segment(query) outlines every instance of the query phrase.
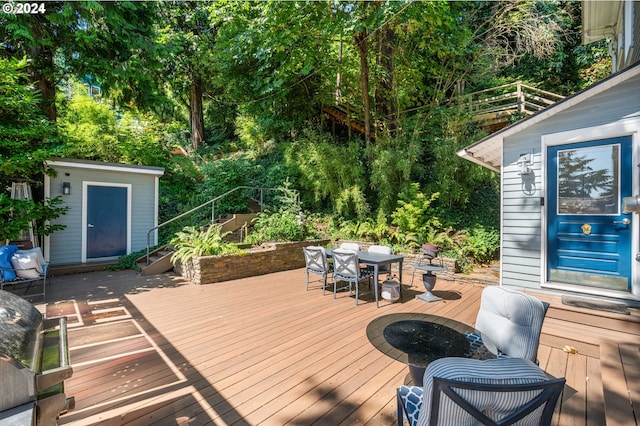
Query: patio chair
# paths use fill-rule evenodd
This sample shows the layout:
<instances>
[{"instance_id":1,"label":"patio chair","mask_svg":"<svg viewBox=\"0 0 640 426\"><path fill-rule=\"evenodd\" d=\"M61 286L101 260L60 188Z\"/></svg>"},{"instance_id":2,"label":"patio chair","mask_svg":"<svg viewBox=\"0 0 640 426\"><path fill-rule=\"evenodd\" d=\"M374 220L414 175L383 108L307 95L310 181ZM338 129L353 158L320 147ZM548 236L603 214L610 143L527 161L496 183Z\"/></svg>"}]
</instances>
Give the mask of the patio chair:
<instances>
[{"instance_id":1,"label":"patio chair","mask_svg":"<svg viewBox=\"0 0 640 426\"><path fill-rule=\"evenodd\" d=\"M428 366L424 376L424 387L410 386L402 386L397 390L398 418L398 426L402 426L406 419L411 426L460 425L538 425L543 426L550 425L556 404L565 384L565 378L553 379L531 361L519 358L483 360L459 358L443 358L433 362Z\"/></svg>"},{"instance_id":2,"label":"patio chair","mask_svg":"<svg viewBox=\"0 0 640 426\"><path fill-rule=\"evenodd\" d=\"M368 252L372 252L386 254L392 254L392 250L391 247L380 245L372 245L368 248ZM389 265L385 265L379 268L379 274L387 274L387 280L391 275L391 269ZM373 266L368 268L373 269Z\"/></svg>"},{"instance_id":3,"label":"patio chair","mask_svg":"<svg viewBox=\"0 0 640 426\"><path fill-rule=\"evenodd\" d=\"M343 242L345 243L341 243L339 248L344 250L361 251L361 247L360 244L356 243Z\"/></svg>"},{"instance_id":4,"label":"patio chair","mask_svg":"<svg viewBox=\"0 0 640 426\"><path fill-rule=\"evenodd\" d=\"M334 267L333 279L334 283L334 299L336 298L337 290L347 288L347 285L340 288L337 287L337 281L340 280L348 283L349 293L351 294L353 283L355 286L355 301L357 307L359 295L359 283L366 279L370 280L373 275L373 272L365 268L360 268L357 253L351 250L335 249L333 251Z\"/></svg>"},{"instance_id":5,"label":"patio chair","mask_svg":"<svg viewBox=\"0 0 640 426\"><path fill-rule=\"evenodd\" d=\"M317 246L308 246L303 249L306 263L306 289L308 292L309 284L309 274L311 273L323 276L322 277L323 283L323 295L325 294L325 290L327 283L328 274L333 271L332 265L328 262L325 250L323 247Z\"/></svg>"},{"instance_id":6,"label":"patio chair","mask_svg":"<svg viewBox=\"0 0 640 426\"><path fill-rule=\"evenodd\" d=\"M537 354L542 326L548 305L533 296L517 291L496 286L490 286L483 289L480 306L475 325L475 332L465 334L470 344L469 357L480 359L495 358L523 358L537 363Z\"/></svg>"}]
</instances>

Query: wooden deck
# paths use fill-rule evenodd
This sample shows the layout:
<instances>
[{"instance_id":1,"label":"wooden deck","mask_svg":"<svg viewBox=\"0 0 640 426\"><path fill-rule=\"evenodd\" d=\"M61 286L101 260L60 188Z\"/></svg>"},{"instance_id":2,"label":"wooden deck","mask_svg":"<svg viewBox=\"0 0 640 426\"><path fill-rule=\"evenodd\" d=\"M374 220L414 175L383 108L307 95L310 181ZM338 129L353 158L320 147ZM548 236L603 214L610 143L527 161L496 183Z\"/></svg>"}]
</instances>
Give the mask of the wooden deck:
<instances>
[{"instance_id":1,"label":"wooden deck","mask_svg":"<svg viewBox=\"0 0 640 426\"><path fill-rule=\"evenodd\" d=\"M413 297L424 289L409 286L410 274L406 274L402 303L381 303L379 310L367 296L358 305L344 292L335 300L317 286L305 292L304 269L198 287L170 274L142 278L131 271L90 273L52 278L48 295L47 315L69 315L71 355L75 375L67 382L67 394L76 397L76 410L60 418L60 424L153 425L340 425L352 424L395 425L395 388L410 381L405 356L389 347L382 338L382 329L391 322L406 318L422 318L440 321L459 330L470 329L476 317L482 286L438 281L435 293L445 300L428 304ZM633 308L630 316L591 310L567 309L557 297L538 295L551 304L544 326L539 356L541 367L551 375L567 377L567 385L553 421L558 425L638 425L640 400L640 313ZM564 346L575 346L577 353L564 352Z\"/></svg>"}]
</instances>

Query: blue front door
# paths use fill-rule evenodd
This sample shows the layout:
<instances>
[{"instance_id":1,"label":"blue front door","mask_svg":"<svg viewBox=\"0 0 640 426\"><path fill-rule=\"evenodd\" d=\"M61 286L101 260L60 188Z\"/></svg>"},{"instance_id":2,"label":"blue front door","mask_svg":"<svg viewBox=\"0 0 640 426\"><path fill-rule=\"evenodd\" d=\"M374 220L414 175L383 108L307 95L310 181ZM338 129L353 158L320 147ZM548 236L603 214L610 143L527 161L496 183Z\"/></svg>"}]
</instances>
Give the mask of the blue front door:
<instances>
[{"instance_id":1,"label":"blue front door","mask_svg":"<svg viewBox=\"0 0 640 426\"><path fill-rule=\"evenodd\" d=\"M87 259L121 256L127 254L127 187L87 185L87 228L86 237Z\"/></svg>"},{"instance_id":2,"label":"blue front door","mask_svg":"<svg viewBox=\"0 0 640 426\"><path fill-rule=\"evenodd\" d=\"M631 227L632 214L622 214L622 199L632 193L632 141L630 136L549 147L547 152L548 188L548 209L547 272L549 281L620 290L631 290Z\"/></svg>"}]
</instances>

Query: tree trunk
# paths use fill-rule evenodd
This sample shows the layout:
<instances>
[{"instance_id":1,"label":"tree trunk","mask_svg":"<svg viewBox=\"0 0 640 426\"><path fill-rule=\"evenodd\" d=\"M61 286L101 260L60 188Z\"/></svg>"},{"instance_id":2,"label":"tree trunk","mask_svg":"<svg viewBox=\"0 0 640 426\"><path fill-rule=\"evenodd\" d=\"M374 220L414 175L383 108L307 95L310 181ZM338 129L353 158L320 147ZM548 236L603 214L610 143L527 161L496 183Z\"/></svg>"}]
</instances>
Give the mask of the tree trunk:
<instances>
[{"instance_id":1,"label":"tree trunk","mask_svg":"<svg viewBox=\"0 0 640 426\"><path fill-rule=\"evenodd\" d=\"M394 91L394 32L389 26L385 26L380 32L379 41L379 47L377 59L377 63L381 71L381 75L377 82L377 87L375 93L376 110L383 125L392 133L396 126L396 118L395 107L396 103Z\"/></svg>"},{"instance_id":2,"label":"tree trunk","mask_svg":"<svg viewBox=\"0 0 640 426\"><path fill-rule=\"evenodd\" d=\"M202 146L204 139L204 129L203 106L201 82L199 78L194 77L191 85L190 102L190 112L191 132L192 148L197 149Z\"/></svg>"},{"instance_id":3,"label":"tree trunk","mask_svg":"<svg viewBox=\"0 0 640 426\"><path fill-rule=\"evenodd\" d=\"M54 47L45 45L39 45L30 49L31 62L29 68L29 72L31 80L35 86L40 91L41 97L41 107L46 117L51 121L55 122L57 118L56 97L56 92L55 88L56 84L54 72ZM40 34L44 32L42 20L39 16L35 16L30 24L30 29L35 38L44 37Z\"/></svg>"},{"instance_id":4,"label":"tree trunk","mask_svg":"<svg viewBox=\"0 0 640 426\"><path fill-rule=\"evenodd\" d=\"M369 92L369 73L368 56L369 46L367 38L367 32L364 31L355 35L355 43L359 53L360 59L361 87L363 102L363 107L365 139L367 146L369 145L371 137L370 101Z\"/></svg>"}]
</instances>

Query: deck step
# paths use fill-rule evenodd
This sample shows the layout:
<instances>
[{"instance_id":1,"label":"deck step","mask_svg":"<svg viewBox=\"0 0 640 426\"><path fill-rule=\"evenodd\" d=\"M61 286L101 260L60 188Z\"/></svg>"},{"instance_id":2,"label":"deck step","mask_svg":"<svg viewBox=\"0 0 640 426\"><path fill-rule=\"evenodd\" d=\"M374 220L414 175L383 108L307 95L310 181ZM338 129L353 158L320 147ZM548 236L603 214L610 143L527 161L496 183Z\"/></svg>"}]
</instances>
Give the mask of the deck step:
<instances>
[{"instance_id":1,"label":"deck step","mask_svg":"<svg viewBox=\"0 0 640 426\"><path fill-rule=\"evenodd\" d=\"M171 270L173 267L171 260L171 255L173 254L173 250L166 246L163 246L149 253L149 264L147 264L146 255L138 258L136 262L139 266L141 275L146 276L160 274Z\"/></svg>"}]
</instances>

